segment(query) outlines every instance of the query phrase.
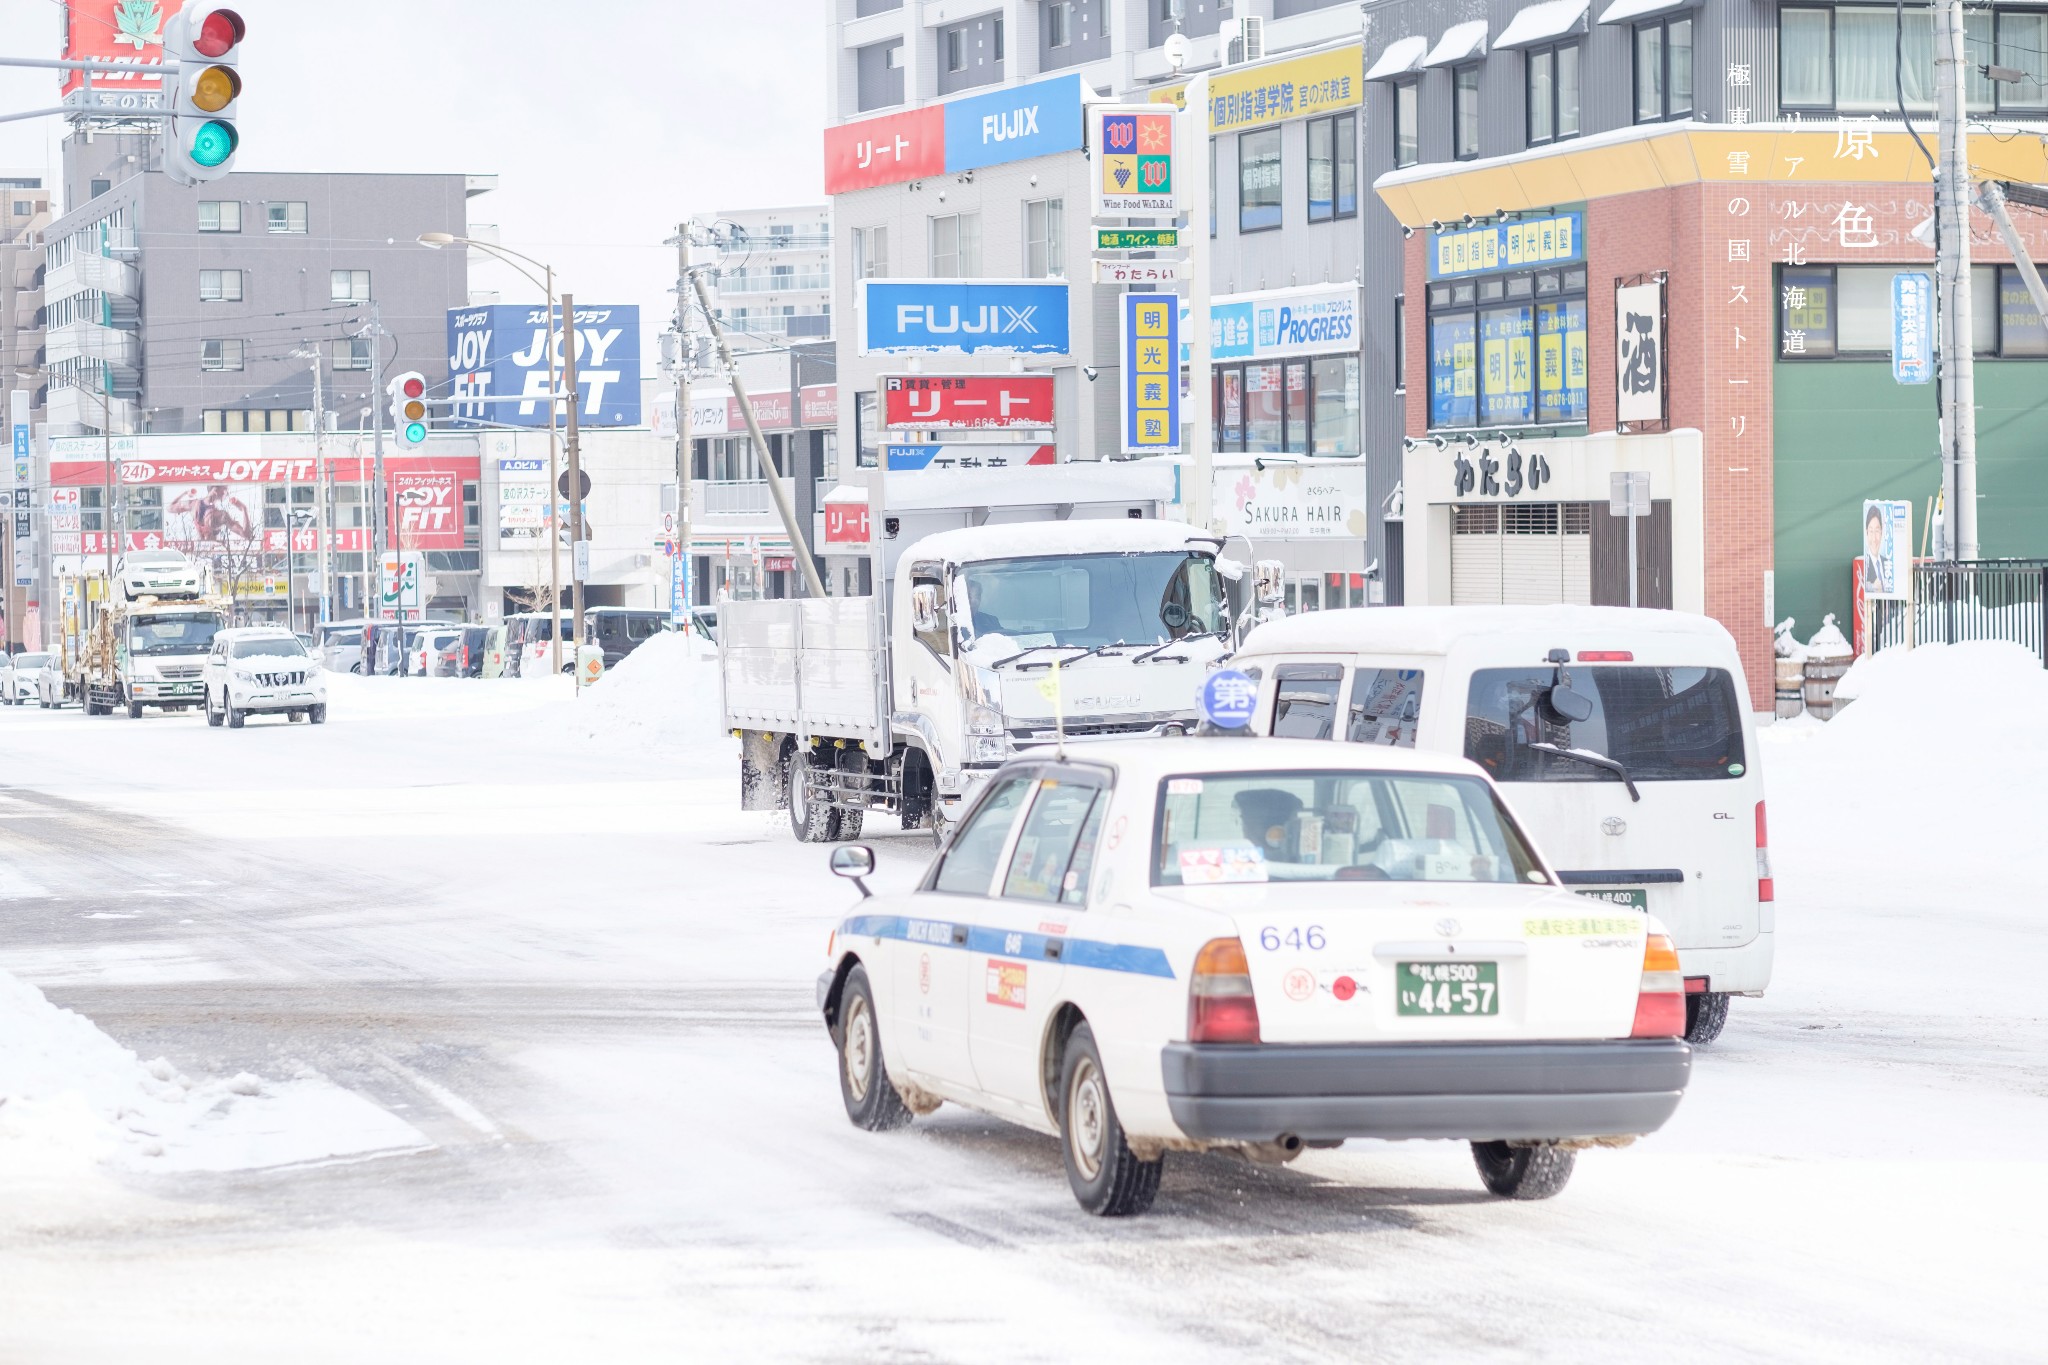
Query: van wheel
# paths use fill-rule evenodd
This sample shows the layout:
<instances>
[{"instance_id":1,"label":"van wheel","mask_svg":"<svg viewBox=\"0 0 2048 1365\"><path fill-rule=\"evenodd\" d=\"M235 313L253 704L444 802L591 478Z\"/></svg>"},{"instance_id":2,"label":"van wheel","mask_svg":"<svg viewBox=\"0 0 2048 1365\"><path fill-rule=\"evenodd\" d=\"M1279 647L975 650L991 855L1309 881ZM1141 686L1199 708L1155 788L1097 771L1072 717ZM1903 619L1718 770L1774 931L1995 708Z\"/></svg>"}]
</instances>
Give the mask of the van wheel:
<instances>
[{"instance_id":1,"label":"van wheel","mask_svg":"<svg viewBox=\"0 0 2048 1365\"><path fill-rule=\"evenodd\" d=\"M1143 1214L1154 1203L1163 1170L1164 1156L1143 1162L1131 1151L1114 1109L1091 1027L1084 1021L1069 1036L1061 1069L1059 1121L1063 1161L1075 1198L1086 1212L1107 1218Z\"/></svg>"},{"instance_id":2,"label":"van wheel","mask_svg":"<svg viewBox=\"0 0 2048 1365\"><path fill-rule=\"evenodd\" d=\"M868 1131L882 1131L902 1127L913 1117L892 1085L884 1060L878 1018L864 966L853 965L843 985L837 1019L831 1032L839 1051L842 1096L849 1119L858 1127Z\"/></svg>"},{"instance_id":3,"label":"van wheel","mask_svg":"<svg viewBox=\"0 0 2048 1365\"><path fill-rule=\"evenodd\" d=\"M811 798L809 777L814 768L810 751L799 747L792 749L786 763L785 781L788 794L788 808L792 830L799 841L808 843L831 842L838 837L840 811L830 805Z\"/></svg>"},{"instance_id":4,"label":"van wheel","mask_svg":"<svg viewBox=\"0 0 2048 1365\"><path fill-rule=\"evenodd\" d=\"M1688 1043L1703 1044L1714 1042L1722 1032L1728 1017L1730 996L1724 992L1705 992L1686 996L1686 1026L1684 1037Z\"/></svg>"},{"instance_id":5,"label":"van wheel","mask_svg":"<svg viewBox=\"0 0 2048 1365\"><path fill-rule=\"evenodd\" d=\"M1575 1152L1552 1145L1513 1146L1501 1141L1471 1143L1475 1164L1487 1189L1496 1196L1525 1201L1547 1199L1559 1193L1567 1183L1574 1167Z\"/></svg>"}]
</instances>

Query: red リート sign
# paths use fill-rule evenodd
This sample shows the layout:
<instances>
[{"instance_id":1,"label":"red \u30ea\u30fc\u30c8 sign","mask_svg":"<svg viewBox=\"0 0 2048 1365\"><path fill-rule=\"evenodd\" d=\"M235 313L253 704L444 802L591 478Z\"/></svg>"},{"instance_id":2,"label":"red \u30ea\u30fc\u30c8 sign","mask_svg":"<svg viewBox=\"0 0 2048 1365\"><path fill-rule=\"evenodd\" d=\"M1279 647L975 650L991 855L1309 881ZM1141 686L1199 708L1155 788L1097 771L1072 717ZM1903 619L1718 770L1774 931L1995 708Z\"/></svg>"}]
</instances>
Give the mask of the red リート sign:
<instances>
[{"instance_id":1,"label":"red \u30ea\u30fc\u30c8 sign","mask_svg":"<svg viewBox=\"0 0 2048 1365\"><path fill-rule=\"evenodd\" d=\"M827 128L824 137L826 194L834 195L853 190L883 186L942 174L945 169L945 115L943 106L936 106Z\"/></svg>"},{"instance_id":2,"label":"red \u30ea\u30fc\u30c8 sign","mask_svg":"<svg viewBox=\"0 0 2048 1365\"><path fill-rule=\"evenodd\" d=\"M1051 375L1002 374L950 376L922 375L887 376L883 379L884 423L887 427L925 430L1013 428L1048 428L1054 425L1054 381Z\"/></svg>"},{"instance_id":3,"label":"red \u30ea\u30fc\u30c8 sign","mask_svg":"<svg viewBox=\"0 0 2048 1365\"><path fill-rule=\"evenodd\" d=\"M866 503L828 501L823 505L825 537L827 544L866 544L870 538L870 522L869 509Z\"/></svg>"}]
</instances>

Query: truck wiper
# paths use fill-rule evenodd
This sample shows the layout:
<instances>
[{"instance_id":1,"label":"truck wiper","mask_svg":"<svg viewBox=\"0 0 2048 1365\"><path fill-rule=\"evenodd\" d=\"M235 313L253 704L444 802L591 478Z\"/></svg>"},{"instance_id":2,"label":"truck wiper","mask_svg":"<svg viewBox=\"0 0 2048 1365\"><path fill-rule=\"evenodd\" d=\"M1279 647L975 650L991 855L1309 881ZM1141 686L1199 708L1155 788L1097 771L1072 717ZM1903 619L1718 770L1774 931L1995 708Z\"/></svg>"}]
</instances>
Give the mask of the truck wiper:
<instances>
[{"instance_id":1,"label":"truck wiper","mask_svg":"<svg viewBox=\"0 0 2048 1365\"><path fill-rule=\"evenodd\" d=\"M1093 651L1088 647L1060 645L1047 645L1033 646L998 660L988 666L995 670L1043 649L1075 649L1082 650L1084 654ZM1049 660L1046 666L1050 666Z\"/></svg>"},{"instance_id":2,"label":"truck wiper","mask_svg":"<svg viewBox=\"0 0 2048 1365\"><path fill-rule=\"evenodd\" d=\"M1104 653L1110 650L1129 647L1120 640L1116 642L1090 647L1068 646L1047 646L1039 648L1081 648L1082 652L1057 662L1064 666L1077 662L1085 658L1100 654L1110 657L1122 657ZM1017 670L1021 672L1033 667L1051 668L1054 661L1035 661L1019 665Z\"/></svg>"},{"instance_id":3,"label":"truck wiper","mask_svg":"<svg viewBox=\"0 0 2048 1365\"><path fill-rule=\"evenodd\" d=\"M1190 662L1189 658L1186 654L1162 656L1164 650L1185 644L1187 639L1197 637L1187 637L1182 639L1166 641L1155 647L1133 657L1132 662L1136 664L1152 661Z\"/></svg>"},{"instance_id":4,"label":"truck wiper","mask_svg":"<svg viewBox=\"0 0 2048 1365\"><path fill-rule=\"evenodd\" d=\"M1528 748L1579 761L1617 775L1625 785L1633 802L1640 802L1640 794L1625 766L1615 759L1587 750L1563 747L1547 742L1533 742Z\"/></svg>"}]
</instances>

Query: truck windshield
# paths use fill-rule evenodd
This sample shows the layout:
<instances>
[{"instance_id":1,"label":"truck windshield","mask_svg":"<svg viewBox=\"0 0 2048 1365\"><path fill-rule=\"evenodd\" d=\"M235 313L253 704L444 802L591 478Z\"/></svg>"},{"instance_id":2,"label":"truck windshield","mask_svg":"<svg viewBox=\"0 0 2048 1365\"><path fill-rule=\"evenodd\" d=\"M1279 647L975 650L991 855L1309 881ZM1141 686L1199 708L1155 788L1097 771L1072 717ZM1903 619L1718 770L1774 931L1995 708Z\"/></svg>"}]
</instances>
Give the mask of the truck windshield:
<instances>
[{"instance_id":1,"label":"truck windshield","mask_svg":"<svg viewBox=\"0 0 2048 1365\"><path fill-rule=\"evenodd\" d=\"M181 615L159 615L133 621L130 626L130 653L137 656L206 652L221 626L218 616L208 612Z\"/></svg>"},{"instance_id":2,"label":"truck windshield","mask_svg":"<svg viewBox=\"0 0 2048 1365\"><path fill-rule=\"evenodd\" d=\"M1468 697L1465 755L1503 782L1615 782L1613 773L1566 756L1530 747L1539 743L1586 751L1621 762L1634 782L1737 779L1747 770L1740 702L1732 675L1725 669L1692 667L1596 666L1569 669L1570 687L1593 703L1592 714L1584 721L1572 722L1543 704L1557 673L1551 668L1479 669L1473 673Z\"/></svg>"},{"instance_id":3,"label":"truck windshield","mask_svg":"<svg viewBox=\"0 0 2048 1365\"><path fill-rule=\"evenodd\" d=\"M1069 555L987 561L965 565L962 571L974 638L1002 635L1020 647L1060 645L1090 647L1120 643L1148 645L1224 629L1224 592L1210 556L1178 551L1129 554Z\"/></svg>"}]
</instances>

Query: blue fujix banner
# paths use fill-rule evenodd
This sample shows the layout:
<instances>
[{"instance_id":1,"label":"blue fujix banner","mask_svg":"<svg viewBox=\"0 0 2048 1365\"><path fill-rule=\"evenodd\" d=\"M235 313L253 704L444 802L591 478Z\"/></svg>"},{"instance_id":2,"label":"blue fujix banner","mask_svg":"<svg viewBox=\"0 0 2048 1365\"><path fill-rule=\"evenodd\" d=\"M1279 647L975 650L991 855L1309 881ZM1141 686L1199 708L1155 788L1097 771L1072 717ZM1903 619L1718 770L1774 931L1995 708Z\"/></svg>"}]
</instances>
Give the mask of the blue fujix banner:
<instances>
[{"instance_id":1,"label":"blue fujix banner","mask_svg":"<svg viewBox=\"0 0 2048 1365\"><path fill-rule=\"evenodd\" d=\"M860 281L860 354L978 352L1066 355L1069 351L1069 287L1066 281L896 280L872 279Z\"/></svg>"},{"instance_id":2,"label":"blue fujix banner","mask_svg":"<svg viewBox=\"0 0 2048 1365\"><path fill-rule=\"evenodd\" d=\"M1932 278L1924 272L1899 272L1892 279L1893 365L1895 381L1902 384L1923 384L1934 378L1934 293Z\"/></svg>"},{"instance_id":3,"label":"blue fujix banner","mask_svg":"<svg viewBox=\"0 0 2048 1365\"><path fill-rule=\"evenodd\" d=\"M1080 75L1072 74L953 101L944 105L945 167L949 173L1081 149L1083 145L1083 105Z\"/></svg>"},{"instance_id":4,"label":"blue fujix banner","mask_svg":"<svg viewBox=\"0 0 2048 1365\"><path fill-rule=\"evenodd\" d=\"M447 311L447 338L454 425L481 424L546 428L549 416L551 309L535 306L495 305ZM639 306L596 306L578 303L575 316L576 356L580 422L594 426L641 426ZM514 397L518 402L462 402L466 398Z\"/></svg>"}]
</instances>

